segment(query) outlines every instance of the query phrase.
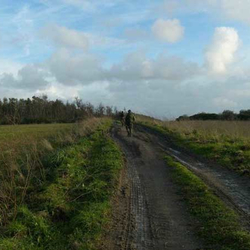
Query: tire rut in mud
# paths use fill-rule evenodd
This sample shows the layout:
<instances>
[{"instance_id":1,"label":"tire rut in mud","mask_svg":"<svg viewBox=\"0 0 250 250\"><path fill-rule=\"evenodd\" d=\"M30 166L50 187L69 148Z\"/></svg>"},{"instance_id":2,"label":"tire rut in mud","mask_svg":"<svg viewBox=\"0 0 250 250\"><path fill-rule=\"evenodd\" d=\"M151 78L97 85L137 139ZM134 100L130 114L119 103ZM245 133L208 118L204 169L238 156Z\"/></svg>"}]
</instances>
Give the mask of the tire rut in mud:
<instances>
[{"instance_id":1,"label":"tire rut in mud","mask_svg":"<svg viewBox=\"0 0 250 250\"><path fill-rule=\"evenodd\" d=\"M137 136L140 138L150 138L151 143L160 147L164 151L173 157L178 161L184 165L203 180L206 184L212 188L217 196L218 196L229 206L239 214L241 218L242 224L246 229L250 231L250 184L249 177L244 176L240 176L239 174L218 165L207 160L197 156L188 150L175 145L171 139L156 132L151 129L146 128L142 126L137 126Z\"/></svg>"},{"instance_id":2,"label":"tire rut in mud","mask_svg":"<svg viewBox=\"0 0 250 250\"><path fill-rule=\"evenodd\" d=\"M187 212L183 203L181 196L176 193L176 187L171 181L165 162L161 158L161 150L155 147L149 143L137 138L126 138L124 130L120 130L119 126L115 126L113 132L113 139L119 144L125 155L127 163L127 172L130 190L130 205L127 218L126 237L121 239L124 241L117 244L121 247L109 249L130 250L159 250L163 249L182 250L180 249L190 250L205 249L201 242L197 238L194 233L195 223Z\"/></svg>"}]
</instances>

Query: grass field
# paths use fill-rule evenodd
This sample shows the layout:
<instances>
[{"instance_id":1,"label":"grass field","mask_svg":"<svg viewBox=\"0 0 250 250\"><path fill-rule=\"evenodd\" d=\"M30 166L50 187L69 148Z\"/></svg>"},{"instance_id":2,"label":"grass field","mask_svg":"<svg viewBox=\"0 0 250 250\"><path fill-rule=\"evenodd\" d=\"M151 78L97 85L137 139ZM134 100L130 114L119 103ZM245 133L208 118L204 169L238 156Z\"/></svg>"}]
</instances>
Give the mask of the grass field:
<instances>
[{"instance_id":1,"label":"grass field","mask_svg":"<svg viewBox=\"0 0 250 250\"><path fill-rule=\"evenodd\" d=\"M74 127L76 125L72 124L44 124L46 125L40 124L42 125L16 125L4 126L0 126L0 150L2 151L7 150L11 150L16 151L19 147L19 149L33 142L37 141L41 139L49 138L57 136L63 133L67 133L71 131Z\"/></svg>"},{"instance_id":2,"label":"grass field","mask_svg":"<svg viewBox=\"0 0 250 250\"><path fill-rule=\"evenodd\" d=\"M140 122L149 126L151 126L173 138L177 144L189 148L196 153L205 157L213 160L226 167L234 170L242 174L250 175L250 122L246 121L179 121L171 121L165 122L157 120L141 118Z\"/></svg>"},{"instance_id":3,"label":"grass field","mask_svg":"<svg viewBox=\"0 0 250 250\"><path fill-rule=\"evenodd\" d=\"M187 136L191 134L197 133L200 140L206 141L212 139L216 141L232 140L238 141L239 140L246 141L250 141L250 121L179 121L181 122L175 121L170 121L168 122L163 122L163 126L174 132L177 132L183 135Z\"/></svg>"}]
</instances>

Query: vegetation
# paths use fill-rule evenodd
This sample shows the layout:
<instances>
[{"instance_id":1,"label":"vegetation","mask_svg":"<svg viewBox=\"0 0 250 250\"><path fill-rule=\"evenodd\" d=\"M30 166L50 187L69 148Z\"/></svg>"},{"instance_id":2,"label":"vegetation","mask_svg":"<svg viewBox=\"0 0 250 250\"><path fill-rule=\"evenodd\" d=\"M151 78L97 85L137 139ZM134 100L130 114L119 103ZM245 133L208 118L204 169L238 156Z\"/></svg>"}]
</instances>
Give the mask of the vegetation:
<instances>
[{"instance_id":1,"label":"vegetation","mask_svg":"<svg viewBox=\"0 0 250 250\"><path fill-rule=\"evenodd\" d=\"M33 139L29 146L23 147L15 157L8 157L8 150L1 157L1 165L0 180L1 190L0 194L1 202L0 212L1 218L1 228L0 249L59 249L93 249L95 242L100 234L102 226L107 220L106 215L109 209L109 199L115 185L115 181L123 162L121 154L119 150L107 135L111 122L107 119L91 119L82 124L67 126L64 131L56 136L48 133L48 137L39 136L39 139Z\"/></svg>"},{"instance_id":2,"label":"vegetation","mask_svg":"<svg viewBox=\"0 0 250 250\"><path fill-rule=\"evenodd\" d=\"M206 243L210 245L211 249L230 250L245 250L250 249L250 234L242 229L239 222L239 219L235 212L229 208L218 198L214 195L212 190L207 187L201 180L180 163L176 162L170 157L166 155L166 160L169 167L172 167L172 174L173 180L177 183L181 193L183 195L189 211L199 222L198 228L200 236L204 239Z\"/></svg>"},{"instance_id":3,"label":"vegetation","mask_svg":"<svg viewBox=\"0 0 250 250\"><path fill-rule=\"evenodd\" d=\"M211 113L206 113L204 112L200 113L190 116L184 115L177 118L177 121L190 120L226 120L230 121L237 120L241 120L243 121L250 120L250 110L242 110L237 114L230 110L224 110L221 114Z\"/></svg>"},{"instance_id":4,"label":"vegetation","mask_svg":"<svg viewBox=\"0 0 250 250\"><path fill-rule=\"evenodd\" d=\"M250 122L245 121L184 121L164 122L156 120L142 120L141 118L142 123L155 129L160 132L169 136L174 140L176 144L189 148L197 154L213 160L228 168L236 171L241 174L250 175L250 131L249 133Z\"/></svg>"},{"instance_id":5,"label":"vegetation","mask_svg":"<svg viewBox=\"0 0 250 250\"><path fill-rule=\"evenodd\" d=\"M0 100L0 125L13 124L55 123L70 123L85 119L86 118L96 116L101 117L105 115L110 116L117 112L115 108L107 106L105 107L101 104L95 108L92 104L88 103L83 103L82 99L76 98L74 102L70 103L70 102L65 103L58 99L54 101L48 99L46 95L39 97L32 96L32 99L20 99L12 98Z\"/></svg>"},{"instance_id":6,"label":"vegetation","mask_svg":"<svg viewBox=\"0 0 250 250\"><path fill-rule=\"evenodd\" d=\"M81 124L63 124L40 124L36 125L34 124L30 125L8 126L0 126L0 152L8 151L14 158L16 153L26 147L27 147L33 143L37 142L38 140L42 140L46 138L50 140L59 140L59 137L62 137L67 134L72 133L78 129L76 128L83 125Z\"/></svg>"}]
</instances>

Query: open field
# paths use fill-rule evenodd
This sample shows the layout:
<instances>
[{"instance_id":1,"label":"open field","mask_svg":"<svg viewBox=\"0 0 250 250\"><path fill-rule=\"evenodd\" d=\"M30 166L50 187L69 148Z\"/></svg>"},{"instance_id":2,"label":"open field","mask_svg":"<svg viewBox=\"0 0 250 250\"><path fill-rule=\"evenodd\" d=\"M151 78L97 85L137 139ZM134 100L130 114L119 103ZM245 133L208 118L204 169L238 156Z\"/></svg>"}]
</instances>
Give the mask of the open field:
<instances>
[{"instance_id":1,"label":"open field","mask_svg":"<svg viewBox=\"0 0 250 250\"><path fill-rule=\"evenodd\" d=\"M236 140L248 141L250 142L250 121L179 121L181 122L175 121L171 121L167 122L163 122L162 125L174 132L178 132L184 136L186 136L193 134L197 134L197 138L204 141L214 139L212 140L218 141L233 140L238 141Z\"/></svg>"},{"instance_id":2,"label":"open field","mask_svg":"<svg viewBox=\"0 0 250 250\"><path fill-rule=\"evenodd\" d=\"M29 136L37 138L46 137L44 136L52 135L56 132L61 131L66 129L67 130L71 128L72 128L73 124L41 124L37 125L4 125L0 126L0 141L4 141L4 140L8 139L23 138Z\"/></svg>"},{"instance_id":3,"label":"open field","mask_svg":"<svg viewBox=\"0 0 250 250\"><path fill-rule=\"evenodd\" d=\"M11 150L15 151L31 143L42 139L55 137L60 135L61 134L70 132L74 127L76 125L70 124L42 124L40 125L10 125L0 126L0 149L3 153L4 150Z\"/></svg>"}]
</instances>

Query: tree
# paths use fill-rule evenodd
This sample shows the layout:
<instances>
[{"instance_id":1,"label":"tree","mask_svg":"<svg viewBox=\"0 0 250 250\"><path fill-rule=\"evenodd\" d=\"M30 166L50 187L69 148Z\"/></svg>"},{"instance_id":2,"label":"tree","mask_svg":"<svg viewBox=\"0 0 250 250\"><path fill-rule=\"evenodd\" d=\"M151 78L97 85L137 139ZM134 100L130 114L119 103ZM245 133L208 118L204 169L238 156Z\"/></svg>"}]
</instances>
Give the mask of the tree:
<instances>
[{"instance_id":1,"label":"tree","mask_svg":"<svg viewBox=\"0 0 250 250\"><path fill-rule=\"evenodd\" d=\"M224 110L221 115L222 120L227 120L231 121L236 119L237 116L236 115L233 111L229 110Z\"/></svg>"}]
</instances>

